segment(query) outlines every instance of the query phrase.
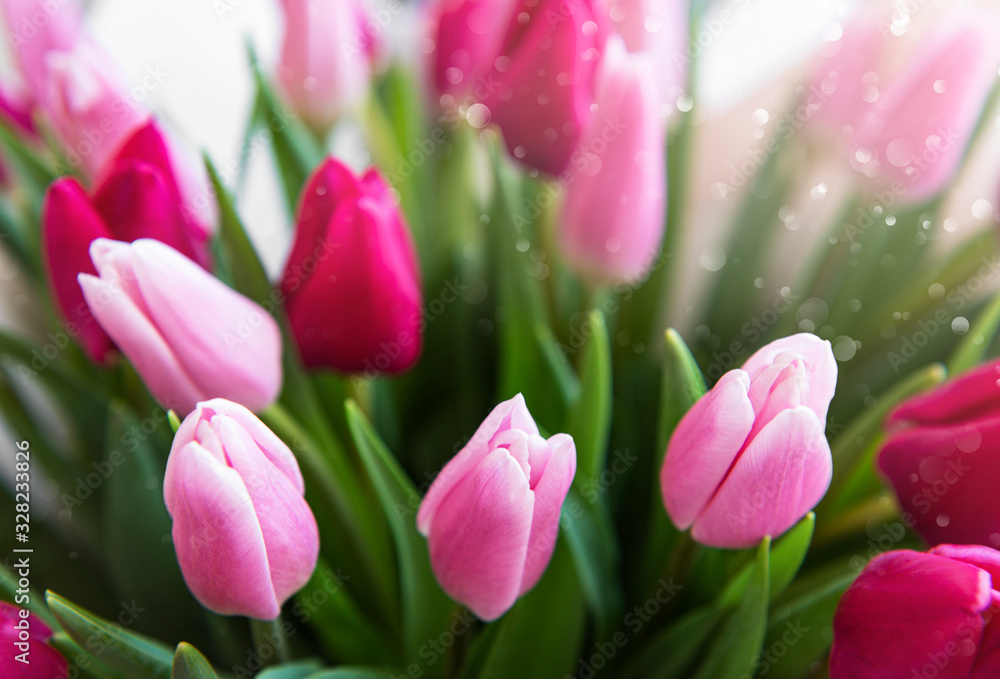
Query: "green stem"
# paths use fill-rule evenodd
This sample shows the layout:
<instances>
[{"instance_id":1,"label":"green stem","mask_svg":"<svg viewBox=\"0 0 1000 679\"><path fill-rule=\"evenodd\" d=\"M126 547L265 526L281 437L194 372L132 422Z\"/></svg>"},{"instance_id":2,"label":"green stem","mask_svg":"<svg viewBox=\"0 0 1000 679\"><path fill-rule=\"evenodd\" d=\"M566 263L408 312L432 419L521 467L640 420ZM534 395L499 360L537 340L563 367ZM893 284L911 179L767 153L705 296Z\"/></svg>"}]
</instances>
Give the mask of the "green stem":
<instances>
[{"instance_id":1,"label":"green stem","mask_svg":"<svg viewBox=\"0 0 1000 679\"><path fill-rule=\"evenodd\" d=\"M255 653L264 666L268 666L287 663L291 659L288 648L288 641L282 631L280 615L277 619L270 621L262 621L250 618L250 629Z\"/></svg>"}]
</instances>

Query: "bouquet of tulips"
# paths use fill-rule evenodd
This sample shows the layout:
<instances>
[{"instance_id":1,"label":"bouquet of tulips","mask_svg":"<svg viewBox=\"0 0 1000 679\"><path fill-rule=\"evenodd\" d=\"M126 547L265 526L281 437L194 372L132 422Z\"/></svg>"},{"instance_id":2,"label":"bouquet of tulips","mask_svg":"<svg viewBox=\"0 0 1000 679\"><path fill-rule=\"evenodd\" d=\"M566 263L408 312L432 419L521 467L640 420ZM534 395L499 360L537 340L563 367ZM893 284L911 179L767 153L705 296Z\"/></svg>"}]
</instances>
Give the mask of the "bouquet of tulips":
<instances>
[{"instance_id":1,"label":"bouquet of tulips","mask_svg":"<svg viewBox=\"0 0 1000 679\"><path fill-rule=\"evenodd\" d=\"M664 0L282 0L284 36L277 65L247 53L256 93L245 120L247 158L221 168L133 95L119 65L89 31L77 0L0 0L10 55L0 91L0 273L5 291L0 346L3 520L0 524L0 676L13 679L767 679L991 679L1000 677L1000 394L997 210L968 180L1000 171L988 149L997 118L1000 16L991 6L877 2L841 15L790 75L778 109L752 106L753 132L719 176L708 176L717 128L699 90L714 41L746 20L747 3ZM243 172L259 150L273 170L275 196L288 216L279 272L248 220Z\"/></svg>"}]
</instances>

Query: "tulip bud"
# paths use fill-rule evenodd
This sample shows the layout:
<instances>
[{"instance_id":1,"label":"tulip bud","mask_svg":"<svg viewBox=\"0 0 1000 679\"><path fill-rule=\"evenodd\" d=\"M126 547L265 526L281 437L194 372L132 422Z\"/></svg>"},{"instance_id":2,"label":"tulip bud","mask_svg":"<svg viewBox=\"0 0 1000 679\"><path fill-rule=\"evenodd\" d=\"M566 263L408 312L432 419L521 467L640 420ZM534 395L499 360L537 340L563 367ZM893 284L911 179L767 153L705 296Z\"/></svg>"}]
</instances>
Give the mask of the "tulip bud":
<instances>
[{"instance_id":1,"label":"tulip bud","mask_svg":"<svg viewBox=\"0 0 1000 679\"><path fill-rule=\"evenodd\" d=\"M6 679L59 679L67 677L68 671L67 662L61 654L46 643L53 637L53 632L45 623L32 613L4 601L0 601L0 638L4 647L0 654L0 674Z\"/></svg>"},{"instance_id":2,"label":"tulip bud","mask_svg":"<svg viewBox=\"0 0 1000 679\"><path fill-rule=\"evenodd\" d=\"M683 416L669 443L661 475L661 486L667 512L678 529L692 528L693 538L712 547L743 548L754 545L766 536L778 537L796 523L821 500L829 485L832 473L831 451L824 435L827 411L836 387L837 368L830 344L806 332L774 341L754 353L740 369L731 370Z\"/></svg>"},{"instance_id":3,"label":"tulip bud","mask_svg":"<svg viewBox=\"0 0 1000 679\"><path fill-rule=\"evenodd\" d=\"M112 58L93 42L81 38L71 51L46 53L45 62L47 71L44 91L39 94L39 102L64 147L67 163L74 168L81 166L90 175L97 173L125 140L138 128L149 120L150 114L143 106L128 97L124 78Z\"/></svg>"},{"instance_id":4,"label":"tulip bud","mask_svg":"<svg viewBox=\"0 0 1000 679\"><path fill-rule=\"evenodd\" d=\"M594 72L605 42L607 17L602 0L518 0L512 12L504 2L443 1L436 34L435 79L442 93L466 93L489 109L491 121L499 125L510 153L529 166L557 175L565 169L592 114ZM501 41L498 30L504 17L508 17L505 35Z\"/></svg>"},{"instance_id":5,"label":"tulip bud","mask_svg":"<svg viewBox=\"0 0 1000 679\"><path fill-rule=\"evenodd\" d=\"M633 281L645 274L656 255L665 228L666 150L662 123L658 112L657 91L652 62L646 55L626 54L620 39L612 39L609 43L596 79L596 101L598 109L573 156L573 174L565 180L566 198L561 235L561 245L565 256L577 271L603 281Z\"/></svg>"},{"instance_id":6,"label":"tulip bud","mask_svg":"<svg viewBox=\"0 0 1000 679\"><path fill-rule=\"evenodd\" d=\"M199 403L178 429L171 448L164 480L164 500L173 522L172 535L178 561L189 589L203 606L221 615L242 615L262 620L276 619L284 602L307 583L318 561L319 536L316 521L304 498L304 481L292 451L263 423L242 406L221 398Z\"/></svg>"},{"instance_id":7,"label":"tulip bud","mask_svg":"<svg viewBox=\"0 0 1000 679\"><path fill-rule=\"evenodd\" d=\"M490 621L501 616L540 580L552 556L558 532L560 512L576 471L576 454L573 439L564 433L543 439L520 394L496 406L466 446L441 470L421 504L417 517L418 530L428 539L431 564L441 587L454 599L468 606L481 620Z\"/></svg>"},{"instance_id":8,"label":"tulip bud","mask_svg":"<svg viewBox=\"0 0 1000 679\"><path fill-rule=\"evenodd\" d=\"M927 394L917 396L898 406L888 419L889 434L877 458L877 466L893 486L903 509L911 518L914 529L931 545L947 542L987 545L1000 549L1000 508L993 499L1000 484L1000 416L1000 361L994 361L957 377Z\"/></svg>"},{"instance_id":9,"label":"tulip bud","mask_svg":"<svg viewBox=\"0 0 1000 679\"><path fill-rule=\"evenodd\" d=\"M324 135L340 113L363 97L371 81L371 46L366 27L368 18L363 3L358 0L283 0L286 23L278 74L281 83L295 110L318 135Z\"/></svg>"},{"instance_id":10,"label":"tulip bud","mask_svg":"<svg viewBox=\"0 0 1000 679\"><path fill-rule=\"evenodd\" d=\"M953 12L913 45L910 56L897 54L904 40L883 30L890 22L867 13L845 28L837 53L823 61L818 69L816 90L826 97L816 113L816 119L841 134L842 146L853 168L889 187L900 202L919 203L938 193L954 178L996 77L1000 48L993 35L1000 29L1000 13L982 9L965 9ZM906 63L904 68L894 68L893 62Z\"/></svg>"},{"instance_id":11,"label":"tulip bud","mask_svg":"<svg viewBox=\"0 0 1000 679\"><path fill-rule=\"evenodd\" d=\"M927 553L902 550L882 554L871 561L842 597L833 621L834 634L830 662L830 679L873 679L923 677L939 677L951 679L985 679L1000 675L1000 552L984 547L942 545Z\"/></svg>"},{"instance_id":12,"label":"tulip bud","mask_svg":"<svg viewBox=\"0 0 1000 679\"><path fill-rule=\"evenodd\" d=\"M386 183L373 168L359 179L343 164L330 158L313 174L305 188L298 207L296 236L281 282L289 321L304 363L310 367L330 367L345 372L400 372L412 365L420 351L422 299L418 266L412 241L398 207L393 203Z\"/></svg>"},{"instance_id":13,"label":"tulip bud","mask_svg":"<svg viewBox=\"0 0 1000 679\"><path fill-rule=\"evenodd\" d=\"M153 395L165 406L186 414L200 401L217 397L233 399L253 410L263 410L276 399L282 382L281 337L276 322L263 308L236 292L172 248L156 240L142 238L130 244L101 238L91 243L90 254L99 277L80 273L78 281L95 320L131 361Z\"/></svg>"}]
</instances>

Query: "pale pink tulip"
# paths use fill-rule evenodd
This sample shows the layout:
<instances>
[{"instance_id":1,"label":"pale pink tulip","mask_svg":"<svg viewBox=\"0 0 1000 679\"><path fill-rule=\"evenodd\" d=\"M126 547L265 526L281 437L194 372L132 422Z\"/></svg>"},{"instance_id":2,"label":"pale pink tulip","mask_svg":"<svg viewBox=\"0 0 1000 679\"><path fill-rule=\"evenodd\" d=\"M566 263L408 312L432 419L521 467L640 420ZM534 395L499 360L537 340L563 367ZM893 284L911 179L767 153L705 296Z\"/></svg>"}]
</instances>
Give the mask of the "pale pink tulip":
<instances>
[{"instance_id":1,"label":"pale pink tulip","mask_svg":"<svg viewBox=\"0 0 1000 679\"><path fill-rule=\"evenodd\" d=\"M729 548L748 548L767 536L776 537L790 528L818 503L828 488L832 473L832 455L824 434L826 415L836 387L837 369L829 342L804 332L772 342L753 354L741 369L731 370L683 416L669 443L661 475L661 486L667 512L678 529L692 528L693 539L710 546Z\"/></svg>"},{"instance_id":2,"label":"pale pink tulip","mask_svg":"<svg viewBox=\"0 0 1000 679\"><path fill-rule=\"evenodd\" d=\"M441 471L422 502L417 517L418 530L428 538L431 563L439 583L451 597L469 607L480 619L488 621L498 618L539 581L551 558L558 533L560 511L576 471L575 444L570 436L559 433L546 440L541 435L520 394L496 406L469 442Z\"/></svg>"}]
</instances>

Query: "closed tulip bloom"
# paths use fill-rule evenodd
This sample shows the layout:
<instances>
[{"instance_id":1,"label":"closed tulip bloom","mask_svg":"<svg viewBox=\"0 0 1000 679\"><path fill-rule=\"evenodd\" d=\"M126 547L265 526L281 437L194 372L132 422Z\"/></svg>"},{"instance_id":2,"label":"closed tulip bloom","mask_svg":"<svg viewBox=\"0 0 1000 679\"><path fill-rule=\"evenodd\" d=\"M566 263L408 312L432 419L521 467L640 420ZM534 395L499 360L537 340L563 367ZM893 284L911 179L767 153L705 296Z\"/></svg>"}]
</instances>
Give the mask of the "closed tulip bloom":
<instances>
[{"instance_id":1,"label":"closed tulip bloom","mask_svg":"<svg viewBox=\"0 0 1000 679\"><path fill-rule=\"evenodd\" d=\"M666 154L663 127L658 109L657 90L652 61L647 55L626 53L621 41L611 40L599 70L596 86L597 113L586 130L570 167L572 175L566 182L566 197L560 241L564 255L577 271L602 281L633 281L646 274L658 250L665 228Z\"/></svg>"},{"instance_id":2,"label":"closed tulip bloom","mask_svg":"<svg viewBox=\"0 0 1000 679\"><path fill-rule=\"evenodd\" d=\"M36 615L7 602L0 601L0 640L3 644L3 649L0 653L0 674L6 679L59 679L68 676L67 662L63 656L47 643L53 636L52 630ZM23 662L17 657L23 655L27 662Z\"/></svg>"},{"instance_id":3,"label":"closed tulip bloom","mask_svg":"<svg viewBox=\"0 0 1000 679\"><path fill-rule=\"evenodd\" d=\"M342 111L360 100L366 92L371 80L370 40L366 31L367 15L363 3L358 0L282 0L286 22L278 73L281 84L297 113L319 134L324 134Z\"/></svg>"},{"instance_id":4,"label":"closed tulip bloom","mask_svg":"<svg viewBox=\"0 0 1000 679\"><path fill-rule=\"evenodd\" d=\"M45 91L48 78L47 55L51 52L71 51L81 35L82 23L81 7L76 0L70 0L54 3L49 0L0 0L0 9L13 51L14 62L27 88L37 100Z\"/></svg>"},{"instance_id":5,"label":"closed tulip bloom","mask_svg":"<svg viewBox=\"0 0 1000 679\"><path fill-rule=\"evenodd\" d=\"M552 557L558 532L560 512L576 471L576 452L572 437L560 433L545 440L541 435L520 394L496 406L466 446L439 473L420 506L417 517L418 530L428 538L431 564L442 589L485 621L497 619L538 582Z\"/></svg>"},{"instance_id":6,"label":"closed tulip bloom","mask_svg":"<svg viewBox=\"0 0 1000 679\"><path fill-rule=\"evenodd\" d=\"M440 0L430 6L432 24L435 29L435 45L432 68L435 85L439 93L452 95L462 100L467 95L483 98L488 94L488 84L482 76L491 72L502 47L510 24L514 19L515 0Z\"/></svg>"},{"instance_id":7,"label":"closed tulip bloom","mask_svg":"<svg viewBox=\"0 0 1000 679\"><path fill-rule=\"evenodd\" d=\"M342 163L328 158L310 178L301 197L297 213L296 235L281 282L291 328L304 363L311 368L330 367L343 372L396 373L411 367L420 352L421 341L420 329L422 300L419 271L412 240L398 208L391 199L387 184L373 168L359 179Z\"/></svg>"},{"instance_id":8,"label":"closed tulip bloom","mask_svg":"<svg viewBox=\"0 0 1000 679\"><path fill-rule=\"evenodd\" d=\"M42 251L47 279L60 311L92 360L104 364L113 357L114 345L93 318L76 279L79 273L97 274L89 254L90 244L97 238L131 241L141 238L152 238L165 243L202 265L209 264L208 244L209 228L184 209L173 166L162 135L151 122L137 131L122 147L113 161L108 163L94 193L88 194L74 178L62 178L52 184L46 194L42 212Z\"/></svg>"},{"instance_id":9,"label":"closed tulip bloom","mask_svg":"<svg viewBox=\"0 0 1000 679\"><path fill-rule=\"evenodd\" d=\"M267 407L277 398L282 381L281 338L276 322L263 308L228 287L189 259L162 242L143 238L130 244L101 238L91 243L90 254L98 275L80 274L79 283L93 317L132 363L158 402L181 413L191 412L199 401L220 397L234 400L257 412Z\"/></svg>"},{"instance_id":10,"label":"closed tulip bloom","mask_svg":"<svg viewBox=\"0 0 1000 679\"><path fill-rule=\"evenodd\" d=\"M902 39L882 32L888 22L867 13L846 28L838 52L822 62L817 74L817 87L826 97L815 118L842 134L852 167L890 188L903 202L914 203L930 199L955 177L975 127L996 78L1000 47L994 37L1000 26L1000 12L981 9L963 9L949 13L946 20L932 27L914 47L908 59L897 53ZM903 61L902 69L894 64Z\"/></svg>"},{"instance_id":11,"label":"closed tulip bloom","mask_svg":"<svg viewBox=\"0 0 1000 679\"><path fill-rule=\"evenodd\" d=\"M842 597L833 621L834 634L830 663L830 679L874 679L924 677L943 679L992 679L1000 675L1000 553L986 547L941 545L927 554L906 550L883 553L871 561Z\"/></svg>"},{"instance_id":12,"label":"closed tulip bloom","mask_svg":"<svg viewBox=\"0 0 1000 679\"><path fill-rule=\"evenodd\" d=\"M39 94L39 103L62 143L67 163L74 168L81 167L90 177L98 173L128 137L150 119L149 111L129 97L126 83L117 63L94 42L81 38L71 51L54 51L46 54L47 73L44 91Z\"/></svg>"},{"instance_id":13,"label":"closed tulip bloom","mask_svg":"<svg viewBox=\"0 0 1000 679\"><path fill-rule=\"evenodd\" d=\"M994 361L963 374L928 393L913 398L900 405L888 418L888 436L877 458L877 466L893 486L903 509L911 516L915 530L931 545L948 542L987 545L1000 549L1000 508L994 500L1000 479L1000 361Z\"/></svg>"},{"instance_id":14,"label":"closed tulip bloom","mask_svg":"<svg viewBox=\"0 0 1000 679\"><path fill-rule=\"evenodd\" d=\"M693 538L712 547L743 548L754 545L766 536L776 537L790 528L818 503L829 487L832 471L831 452L824 433L827 411L836 387L837 369L830 343L806 332L774 341L754 353L740 369L731 370L683 416L669 443L661 473L661 486L667 512L679 530L691 528Z\"/></svg>"},{"instance_id":15,"label":"closed tulip bloom","mask_svg":"<svg viewBox=\"0 0 1000 679\"><path fill-rule=\"evenodd\" d=\"M262 620L277 619L282 604L309 581L318 559L319 536L316 521L304 498L304 482L292 450L245 407L221 398L202 402L183 422L175 436L168 460L164 481L164 499L173 523L173 542L184 579L196 599L208 609L222 615L241 615Z\"/></svg>"}]
</instances>

